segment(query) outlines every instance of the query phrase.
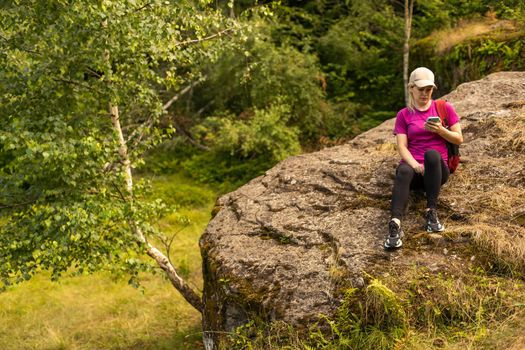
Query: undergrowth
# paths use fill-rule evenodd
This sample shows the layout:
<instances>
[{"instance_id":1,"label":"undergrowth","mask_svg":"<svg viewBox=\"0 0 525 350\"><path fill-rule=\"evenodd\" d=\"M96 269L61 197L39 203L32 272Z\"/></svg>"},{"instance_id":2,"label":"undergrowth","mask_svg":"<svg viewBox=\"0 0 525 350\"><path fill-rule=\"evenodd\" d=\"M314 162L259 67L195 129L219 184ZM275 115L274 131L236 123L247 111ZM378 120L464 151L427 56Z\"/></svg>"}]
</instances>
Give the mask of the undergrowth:
<instances>
[{"instance_id":1,"label":"undergrowth","mask_svg":"<svg viewBox=\"0 0 525 350\"><path fill-rule=\"evenodd\" d=\"M252 321L236 330L230 337L231 348L240 350L257 349L346 350L430 349L453 348L462 344L469 344L469 347L498 341L493 332L503 322L513 319L525 320L523 286L522 281L486 275L482 269L472 269L469 274L455 275L434 274L423 268L407 272L409 282L389 287L393 280L371 278L367 286L361 289L348 289L335 315L331 317L321 315L318 321L307 330L295 329L281 322L267 324L261 321Z\"/></svg>"},{"instance_id":2,"label":"undergrowth","mask_svg":"<svg viewBox=\"0 0 525 350\"><path fill-rule=\"evenodd\" d=\"M220 194L232 191L256 177L262 174L276 164L276 161L262 155L257 157L245 158L231 155L230 153L215 151L204 151L194 147L189 146L179 140L165 142L155 149L149 152L147 159L147 165L140 169L142 172L161 175L166 174L179 173L208 188L213 188ZM191 196L195 196L193 193L187 193Z\"/></svg>"}]
</instances>

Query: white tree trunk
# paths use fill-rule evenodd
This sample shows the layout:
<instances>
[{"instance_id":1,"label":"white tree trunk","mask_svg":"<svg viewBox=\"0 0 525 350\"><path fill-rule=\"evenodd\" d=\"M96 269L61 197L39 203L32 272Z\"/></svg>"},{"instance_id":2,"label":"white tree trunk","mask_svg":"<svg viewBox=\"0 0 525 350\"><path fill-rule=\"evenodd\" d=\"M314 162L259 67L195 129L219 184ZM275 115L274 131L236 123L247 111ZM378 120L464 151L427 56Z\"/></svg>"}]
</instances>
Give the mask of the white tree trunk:
<instances>
[{"instance_id":1,"label":"white tree trunk","mask_svg":"<svg viewBox=\"0 0 525 350\"><path fill-rule=\"evenodd\" d=\"M128 222L133 233L141 244L145 245L147 254L156 261L163 271L164 270L172 284L193 307L202 313L203 309L202 299L178 274L176 270L167 257L159 250L147 241L141 229L137 224L133 217L129 217ZM110 104L109 108L114 131L117 133L119 144L119 152L120 160L124 168L126 187L126 200L133 204L133 181L131 169L131 165L119 118L119 111L118 106Z\"/></svg>"},{"instance_id":2,"label":"white tree trunk","mask_svg":"<svg viewBox=\"0 0 525 350\"><path fill-rule=\"evenodd\" d=\"M415 0L405 0L404 11L405 9L405 26L404 30L405 36L404 34L403 57L403 77L404 81L405 101L406 105L408 105L408 84L409 52L410 48L409 44L411 33L411 29L413 13L413 8Z\"/></svg>"}]
</instances>

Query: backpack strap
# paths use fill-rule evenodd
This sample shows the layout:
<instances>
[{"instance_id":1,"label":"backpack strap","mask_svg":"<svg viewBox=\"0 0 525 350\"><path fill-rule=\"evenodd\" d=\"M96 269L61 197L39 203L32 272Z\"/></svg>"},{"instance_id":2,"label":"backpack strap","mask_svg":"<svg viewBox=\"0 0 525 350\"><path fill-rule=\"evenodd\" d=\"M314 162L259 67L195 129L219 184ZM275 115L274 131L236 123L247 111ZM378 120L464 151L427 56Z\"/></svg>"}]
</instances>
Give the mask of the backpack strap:
<instances>
[{"instance_id":1,"label":"backpack strap","mask_svg":"<svg viewBox=\"0 0 525 350\"><path fill-rule=\"evenodd\" d=\"M448 121L447 119L448 115L446 107L446 101L444 100L436 100L436 105L439 117L440 117L442 124L444 127L448 127Z\"/></svg>"}]
</instances>

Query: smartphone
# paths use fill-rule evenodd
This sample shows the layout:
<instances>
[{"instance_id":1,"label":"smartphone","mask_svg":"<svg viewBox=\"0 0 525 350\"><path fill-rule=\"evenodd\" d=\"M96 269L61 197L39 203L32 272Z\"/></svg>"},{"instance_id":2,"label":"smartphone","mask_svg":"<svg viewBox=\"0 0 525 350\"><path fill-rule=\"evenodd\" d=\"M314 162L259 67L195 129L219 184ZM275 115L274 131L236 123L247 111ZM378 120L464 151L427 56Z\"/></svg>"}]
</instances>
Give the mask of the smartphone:
<instances>
[{"instance_id":1,"label":"smartphone","mask_svg":"<svg viewBox=\"0 0 525 350\"><path fill-rule=\"evenodd\" d=\"M427 118L426 122L429 122L440 123L440 117L438 116L431 116Z\"/></svg>"}]
</instances>

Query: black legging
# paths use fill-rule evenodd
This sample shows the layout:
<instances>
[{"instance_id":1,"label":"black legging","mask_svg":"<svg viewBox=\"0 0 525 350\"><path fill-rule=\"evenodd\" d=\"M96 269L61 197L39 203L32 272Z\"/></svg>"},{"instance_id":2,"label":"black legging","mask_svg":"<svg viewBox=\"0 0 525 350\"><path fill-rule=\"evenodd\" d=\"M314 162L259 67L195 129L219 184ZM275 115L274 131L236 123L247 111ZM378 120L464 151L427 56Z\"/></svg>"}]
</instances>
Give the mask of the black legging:
<instances>
[{"instance_id":1,"label":"black legging","mask_svg":"<svg viewBox=\"0 0 525 350\"><path fill-rule=\"evenodd\" d=\"M442 159L440 153L435 150L427 150L424 156L424 175L415 172L411 166L405 163L401 163L397 168L392 197L391 210L392 218L402 219L404 210L409 196L410 189L425 189L427 200L427 208L436 209L439 192L441 187L448 179L450 173L448 168Z\"/></svg>"}]
</instances>

